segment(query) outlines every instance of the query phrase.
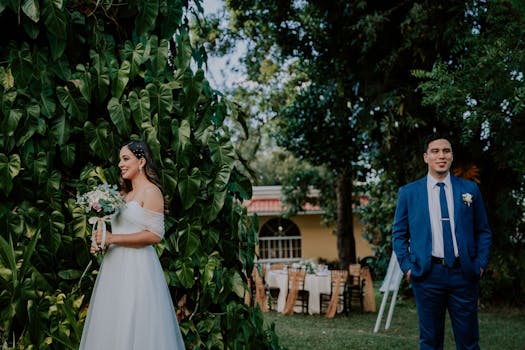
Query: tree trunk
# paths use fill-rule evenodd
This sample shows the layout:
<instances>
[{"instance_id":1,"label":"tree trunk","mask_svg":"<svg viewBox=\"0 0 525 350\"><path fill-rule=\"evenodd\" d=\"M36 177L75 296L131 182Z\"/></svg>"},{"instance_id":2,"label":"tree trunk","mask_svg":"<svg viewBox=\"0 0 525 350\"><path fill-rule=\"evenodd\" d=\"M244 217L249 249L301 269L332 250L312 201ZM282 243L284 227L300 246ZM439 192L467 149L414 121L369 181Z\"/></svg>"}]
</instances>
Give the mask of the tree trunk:
<instances>
[{"instance_id":1,"label":"tree trunk","mask_svg":"<svg viewBox=\"0 0 525 350\"><path fill-rule=\"evenodd\" d=\"M352 193L353 189L351 171L345 170L339 177L337 181L336 195L337 199L337 218L336 225L337 245L340 269L347 269L350 263L356 263L356 249L353 225Z\"/></svg>"}]
</instances>

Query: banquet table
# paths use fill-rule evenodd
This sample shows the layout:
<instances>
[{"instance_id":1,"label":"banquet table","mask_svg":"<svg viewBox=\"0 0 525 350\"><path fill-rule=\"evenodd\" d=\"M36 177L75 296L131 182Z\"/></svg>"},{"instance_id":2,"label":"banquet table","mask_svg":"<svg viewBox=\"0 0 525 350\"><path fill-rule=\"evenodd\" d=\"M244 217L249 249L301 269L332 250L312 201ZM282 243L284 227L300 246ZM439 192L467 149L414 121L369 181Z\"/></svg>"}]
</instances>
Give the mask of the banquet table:
<instances>
[{"instance_id":1,"label":"banquet table","mask_svg":"<svg viewBox=\"0 0 525 350\"><path fill-rule=\"evenodd\" d=\"M319 301L321 293L330 293L330 275L328 271L325 272L320 272L316 274L306 274L304 287L309 293L309 297L308 314L320 314L320 306ZM283 312L286 303L286 299L288 292L288 275L286 270L268 270L265 277L266 283L271 287L278 287L280 290L277 302L277 312Z\"/></svg>"}]
</instances>

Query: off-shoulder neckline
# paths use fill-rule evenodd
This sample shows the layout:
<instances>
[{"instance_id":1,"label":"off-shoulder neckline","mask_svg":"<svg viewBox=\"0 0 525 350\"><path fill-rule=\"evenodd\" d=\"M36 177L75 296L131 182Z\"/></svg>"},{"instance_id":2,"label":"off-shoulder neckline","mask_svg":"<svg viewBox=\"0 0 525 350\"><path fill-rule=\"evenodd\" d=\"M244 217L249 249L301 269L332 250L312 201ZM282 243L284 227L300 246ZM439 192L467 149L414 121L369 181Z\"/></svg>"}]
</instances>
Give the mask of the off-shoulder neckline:
<instances>
[{"instance_id":1,"label":"off-shoulder neckline","mask_svg":"<svg viewBox=\"0 0 525 350\"><path fill-rule=\"evenodd\" d=\"M138 201L134 200L128 200L130 201L126 201L126 204L134 203L145 211L146 211L153 214L164 215L163 213L159 212L149 209L143 207Z\"/></svg>"}]
</instances>

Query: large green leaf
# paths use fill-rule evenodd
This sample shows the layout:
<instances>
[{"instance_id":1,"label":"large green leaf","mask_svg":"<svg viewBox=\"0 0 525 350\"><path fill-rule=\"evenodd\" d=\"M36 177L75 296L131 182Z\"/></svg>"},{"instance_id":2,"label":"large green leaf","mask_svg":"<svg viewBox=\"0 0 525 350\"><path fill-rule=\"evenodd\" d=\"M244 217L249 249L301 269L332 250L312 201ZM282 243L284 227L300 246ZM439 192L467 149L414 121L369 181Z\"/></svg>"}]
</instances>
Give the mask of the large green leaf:
<instances>
[{"instance_id":1,"label":"large green leaf","mask_svg":"<svg viewBox=\"0 0 525 350\"><path fill-rule=\"evenodd\" d=\"M209 208L206 212L205 214L206 222L210 222L216 219L217 216L221 209L223 208L227 193L226 189L221 191L217 191L213 192L212 202Z\"/></svg>"},{"instance_id":2,"label":"large green leaf","mask_svg":"<svg viewBox=\"0 0 525 350\"><path fill-rule=\"evenodd\" d=\"M171 89L168 84L163 84L159 85L153 84L148 84L146 87L147 91L148 91L151 103L151 113L153 114L158 113L159 117L170 116L173 106L173 97Z\"/></svg>"},{"instance_id":3,"label":"large green leaf","mask_svg":"<svg viewBox=\"0 0 525 350\"><path fill-rule=\"evenodd\" d=\"M176 68L180 71L184 71L188 70L190 64L192 53L192 49L190 39L187 31L183 30L180 34L176 36L177 48L177 55L175 61Z\"/></svg>"},{"instance_id":4,"label":"large green leaf","mask_svg":"<svg viewBox=\"0 0 525 350\"><path fill-rule=\"evenodd\" d=\"M157 116L153 117L151 122L143 122L142 127L143 131L145 135L145 139L150 148L154 159L158 160L162 166L162 159L160 153L161 147L160 142L157 136L158 132L157 128L152 125L158 125L158 120Z\"/></svg>"},{"instance_id":5,"label":"large green leaf","mask_svg":"<svg viewBox=\"0 0 525 350\"><path fill-rule=\"evenodd\" d=\"M48 33L48 37L51 48L52 58L56 59L60 57L64 51L66 42L66 26L66 12L62 10L63 5L62 0L43 1L42 15Z\"/></svg>"},{"instance_id":6,"label":"large green leaf","mask_svg":"<svg viewBox=\"0 0 525 350\"><path fill-rule=\"evenodd\" d=\"M27 43L23 42L19 48L12 46L15 44L10 44L9 59L9 64L13 75L15 79L15 85L22 88L26 87L34 72L34 64L29 46Z\"/></svg>"},{"instance_id":7,"label":"large green leaf","mask_svg":"<svg viewBox=\"0 0 525 350\"><path fill-rule=\"evenodd\" d=\"M130 134L131 130L130 118L130 112L129 108L126 104L120 103L118 98L112 97L108 103L107 108L111 119L113 123L116 127L119 134L125 137Z\"/></svg>"},{"instance_id":8,"label":"large green leaf","mask_svg":"<svg viewBox=\"0 0 525 350\"><path fill-rule=\"evenodd\" d=\"M137 43L135 47L130 41L126 41L124 45L124 49L122 51L122 59L131 62L130 73L130 79L134 78L141 70L141 66L145 60L145 54L148 54L142 42Z\"/></svg>"},{"instance_id":9,"label":"large green leaf","mask_svg":"<svg viewBox=\"0 0 525 350\"><path fill-rule=\"evenodd\" d=\"M119 99L122 95L129 81L130 72L131 66L129 61L123 61L118 71L117 76L115 80L113 80L112 91L114 98Z\"/></svg>"},{"instance_id":10,"label":"large green leaf","mask_svg":"<svg viewBox=\"0 0 525 350\"><path fill-rule=\"evenodd\" d=\"M89 235L91 235L90 227L87 221L86 215L83 209L75 204L75 200L70 198L67 202L67 206L71 215L72 219L72 224L68 226L72 234L76 237L85 238Z\"/></svg>"},{"instance_id":11,"label":"large green leaf","mask_svg":"<svg viewBox=\"0 0 525 350\"><path fill-rule=\"evenodd\" d=\"M15 235L15 236L19 236L26 232L26 227L25 222L23 216L17 213L12 213L8 216L9 230L9 231Z\"/></svg>"},{"instance_id":12,"label":"large green leaf","mask_svg":"<svg viewBox=\"0 0 525 350\"><path fill-rule=\"evenodd\" d=\"M173 160L168 158L163 161L164 167L161 171L162 180L163 188L164 193L174 193L177 189L177 176L178 172L177 171L176 166Z\"/></svg>"},{"instance_id":13,"label":"large green leaf","mask_svg":"<svg viewBox=\"0 0 525 350\"><path fill-rule=\"evenodd\" d=\"M201 94L203 86L204 80L204 72L200 69L193 75L190 70L186 72L184 77L183 98L184 96L183 114L190 117L194 115L196 111L197 103Z\"/></svg>"},{"instance_id":14,"label":"large green leaf","mask_svg":"<svg viewBox=\"0 0 525 350\"><path fill-rule=\"evenodd\" d=\"M76 80L74 81L75 85L79 90L80 94L87 100L85 101L91 102L92 79L92 77L91 73L87 70L86 69L84 65L80 64L78 65L77 66L77 70L81 71L80 77Z\"/></svg>"},{"instance_id":15,"label":"large green leaf","mask_svg":"<svg viewBox=\"0 0 525 350\"><path fill-rule=\"evenodd\" d=\"M197 197L201 183L201 179L200 170L194 167L189 175L184 167L180 172L179 177L179 182L178 186L179 190L179 194L181 198L182 204L184 209L188 209L194 204L197 199Z\"/></svg>"},{"instance_id":16,"label":"large green leaf","mask_svg":"<svg viewBox=\"0 0 525 350\"><path fill-rule=\"evenodd\" d=\"M49 0L47 1L43 1L43 15L45 18L45 23L48 31L56 35L65 35L66 25L66 21L65 14L63 10L63 0Z\"/></svg>"},{"instance_id":17,"label":"large green leaf","mask_svg":"<svg viewBox=\"0 0 525 350\"><path fill-rule=\"evenodd\" d=\"M175 261L175 272L178 279L181 283L184 288L192 288L195 282L194 275L194 267L191 258L187 257L188 258L180 258Z\"/></svg>"},{"instance_id":18,"label":"large green leaf","mask_svg":"<svg viewBox=\"0 0 525 350\"><path fill-rule=\"evenodd\" d=\"M15 81L10 68L8 68L0 67L0 85L5 89L3 90L8 90L15 86L14 85Z\"/></svg>"},{"instance_id":19,"label":"large green leaf","mask_svg":"<svg viewBox=\"0 0 525 350\"><path fill-rule=\"evenodd\" d=\"M185 257L186 256L191 256L199 250L201 244L200 239L200 233L203 227L188 224L186 228L179 230L179 236L177 242L177 247L178 251L183 253Z\"/></svg>"},{"instance_id":20,"label":"large green leaf","mask_svg":"<svg viewBox=\"0 0 525 350\"><path fill-rule=\"evenodd\" d=\"M213 190L219 192L217 191L221 191L225 189L230 179L230 176L232 172L232 167L228 164L222 164L220 171L216 174L213 184Z\"/></svg>"},{"instance_id":21,"label":"large green leaf","mask_svg":"<svg viewBox=\"0 0 525 350\"><path fill-rule=\"evenodd\" d=\"M53 123L51 127L51 132L54 137L55 142L60 146L64 145L68 142L71 132L70 122L66 117L65 113L61 113L56 115L52 122Z\"/></svg>"},{"instance_id":22,"label":"large green leaf","mask_svg":"<svg viewBox=\"0 0 525 350\"><path fill-rule=\"evenodd\" d=\"M7 119L7 120L3 126L4 126L4 131L7 136L13 136L19 124L19 123L23 116L23 112L21 110L17 109L11 109L11 110Z\"/></svg>"},{"instance_id":23,"label":"large green leaf","mask_svg":"<svg viewBox=\"0 0 525 350\"><path fill-rule=\"evenodd\" d=\"M36 248L36 244L40 237L40 229L36 229L38 230L34 233L29 242L25 247L24 253L23 254L22 263L19 270L20 272L20 276L24 277L29 274L29 273L33 268L32 264L31 263L31 258Z\"/></svg>"},{"instance_id":24,"label":"large green leaf","mask_svg":"<svg viewBox=\"0 0 525 350\"><path fill-rule=\"evenodd\" d=\"M11 270L12 279L13 283L17 283L18 279L18 270L16 264L16 255L13 243L11 236L8 243L1 235L0 237L0 261L2 266L7 269Z\"/></svg>"},{"instance_id":25,"label":"large green leaf","mask_svg":"<svg viewBox=\"0 0 525 350\"><path fill-rule=\"evenodd\" d=\"M154 76L159 77L165 70L168 59L168 54L169 50L168 47L169 45L167 39L161 39L158 45L152 46L152 50L151 52L150 59L152 63L152 67L154 70ZM156 37L152 37L150 41L156 40Z\"/></svg>"},{"instance_id":26,"label":"large green leaf","mask_svg":"<svg viewBox=\"0 0 525 350\"><path fill-rule=\"evenodd\" d=\"M155 27L155 23L159 9L159 5L158 0L139 0L138 5L137 16L135 22L137 35L141 36L151 31Z\"/></svg>"},{"instance_id":27,"label":"large green leaf","mask_svg":"<svg viewBox=\"0 0 525 350\"><path fill-rule=\"evenodd\" d=\"M32 137L35 132L39 131L41 127L45 128L41 134L45 134L46 123L40 121L40 105L35 101L33 101L27 105L26 110L26 115L25 120L21 128L19 125L19 132L17 132L17 138L16 145L21 146Z\"/></svg>"},{"instance_id":28,"label":"large green leaf","mask_svg":"<svg viewBox=\"0 0 525 350\"><path fill-rule=\"evenodd\" d=\"M133 114L133 118L136 126L140 127L144 121L150 120L150 100L148 90L142 89L138 95L135 91L131 91L128 97L128 101L131 108Z\"/></svg>"},{"instance_id":29,"label":"large green leaf","mask_svg":"<svg viewBox=\"0 0 525 350\"><path fill-rule=\"evenodd\" d=\"M31 19L35 23L39 21L40 13L39 3L38 0L24 0L22 7L22 9L23 13Z\"/></svg>"},{"instance_id":30,"label":"large green leaf","mask_svg":"<svg viewBox=\"0 0 525 350\"><path fill-rule=\"evenodd\" d=\"M65 165L69 167L73 165L74 164L76 155L75 150L76 148L74 143L70 143L72 144L66 144L61 146L60 149L60 156L62 161Z\"/></svg>"},{"instance_id":31,"label":"large green leaf","mask_svg":"<svg viewBox=\"0 0 525 350\"><path fill-rule=\"evenodd\" d=\"M40 33L40 22L36 23L31 20L22 20L22 25L24 29L27 34L31 39L36 40Z\"/></svg>"},{"instance_id":32,"label":"large green leaf","mask_svg":"<svg viewBox=\"0 0 525 350\"><path fill-rule=\"evenodd\" d=\"M77 119L81 121L86 120L87 116L88 106L87 101L83 97L79 96L75 96L74 93L69 86L58 86L56 90L58 99L63 108L68 112L69 116L73 119Z\"/></svg>"},{"instance_id":33,"label":"large green leaf","mask_svg":"<svg viewBox=\"0 0 525 350\"><path fill-rule=\"evenodd\" d=\"M10 114L10 111L13 107L14 102L16 99L18 95L17 91L15 89L11 89L2 94L2 98L1 102L2 102L1 106L4 116Z\"/></svg>"},{"instance_id":34,"label":"large green leaf","mask_svg":"<svg viewBox=\"0 0 525 350\"><path fill-rule=\"evenodd\" d=\"M40 100L41 113L45 116L45 117L50 118L54 115L56 108L56 104L54 99L53 88L52 90L50 86L46 86L42 90L39 96Z\"/></svg>"},{"instance_id":35,"label":"large green leaf","mask_svg":"<svg viewBox=\"0 0 525 350\"><path fill-rule=\"evenodd\" d=\"M106 97L108 93L110 84L110 78L109 69L105 62L99 54L94 51L90 51L90 56L92 61L92 65L94 70L93 75L93 79L95 80L94 85L95 90L98 92L98 97L100 101L103 101Z\"/></svg>"},{"instance_id":36,"label":"large green leaf","mask_svg":"<svg viewBox=\"0 0 525 350\"><path fill-rule=\"evenodd\" d=\"M243 280L240 274L236 271L235 270L229 281L233 290L237 296L241 298L244 297L245 291L245 285Z\"/></svg>"},{"instance_id":37,"label":"large green leaf","mask_svg":"<svg viewBox=\"0 0 525 350\"><path fill-rule=\"evenodd\" d=\"M216 270L220 268L222 259L220 257L219 253L215 251L211 254L207 256L203 256L203 260L204 264L201 264L200 269L201 277L201 283L205 286L212 283L214 274L215 274Z\"/></svg>"},{"instance_id":38,"label":"large green leaf","mask_svg":"<svg viewBox=\"0 0 525 350\"><path fill-rule=\"evenodd\" d=\"M172 146L178 155L183 151L190 142L191 132L191 127L189 121L186 119L184 119L179 123L175 118L172 122L173 145Z\"/></svg>"},{"instance_id":39,"label":"large green leaf","mask_svg":"<svg viewBox=\"0 0 525 350\"><path fill-rule=\"evenodd\" d=\"M96 125L89 121L84 124L84 132L85 138L89 145L93 153L100 157L105 159L109 158L110 154L113 151L112 146L114 145L108 145L108 138L110 130L110 124L104 120L98 120Z\"/></svg>"},{"instance_id":40,"label":"large green leaf","mask_svg":"<svg viewBox=\"0 0 525 350\"><path fill-rule=\"evenodd\" d=\"M21 167L20 159L19 155L15 154L8 156L0 152L0 189L7 195L11 192L13 184L13 178L19 174Z\"/></svg>"},{"instance_id":41,"label":"large green leaf","mask_svg":"<svg viewBox=\"0 0 525 350\"><path fill-rule=\"evenodd\" d=\"M181 0L160 0L159 8L160 16L159 20L156 22L160 24L162 37L171 37L181 23L183 13Z\"/></svg>"},{"instance_id":42,"label":"large green leaf","mask_svg":"<svg viewBox=\"0 0 525 350\"><path fill-rule=\"evenodd\" d=\"M66 270L62 270L58 272L58 276L63 279L66 280L75 280L81 277L82 275L82 271L75 269L68 269Z\"/></svg>"},{"instance_id":43,"label":"large green leaf","mask_svg":"<svg viewBox=\"0 0 525 350\"><path fill-rule=\"evenodd\" d=\"M48 197L49 206L54 209L61 209L62 201L62 193L60 190L60 188L62 177L61 173L57 169L52 170L47 179L45 190Z\"/></svg>"},{"instance_id":44,"label":"large green leaf","mask_svg":"<svg viewBox=\"0 0 525 350\"><path fill-rule=\"evenodd\" d=\"M232 167L235 159L235 151L233 145L230 141L224 139L219 141L215 138L210 138L208 143L211 153L212 160L217 164L225 164Z\"/></svg>"},{"instance_id":45,"label":"large green leaf","mask_svg":"<svg viewBox=\"0 0 525 350\"><path fill-rule=\"evenodd\" d=\"M40 185L46 184L49 173L49 166L48 155L43 152L39 152L36 155L32 155L31 160L29 163L32 168L32 174L37 183Z\"/></svg>"}]
</instances>

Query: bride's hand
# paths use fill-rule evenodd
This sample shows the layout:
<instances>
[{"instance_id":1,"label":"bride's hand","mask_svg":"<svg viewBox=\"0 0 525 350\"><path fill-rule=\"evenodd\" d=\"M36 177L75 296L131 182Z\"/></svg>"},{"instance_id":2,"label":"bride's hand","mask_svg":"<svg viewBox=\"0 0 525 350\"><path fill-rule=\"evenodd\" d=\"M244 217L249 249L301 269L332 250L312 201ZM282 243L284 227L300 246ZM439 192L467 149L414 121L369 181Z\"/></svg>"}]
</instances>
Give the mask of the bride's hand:
<instances>
[{"instance_id":1,"label":"bride's hand","mask_svg":"<svg viewBox=\"0 0 525 350\"><path fill-rule=\"evenodd\" d=\"M97 247L96 247L92 246L90 250L92 253L94 248L101 247L103 238L103 233L101 229L98 229L98 230L94 232L94 236L96 244ZM106 235L104 244L106 249L109 247L111 240L112 233L110 231L106 230Z\"/></svg>"}]
</instances>

